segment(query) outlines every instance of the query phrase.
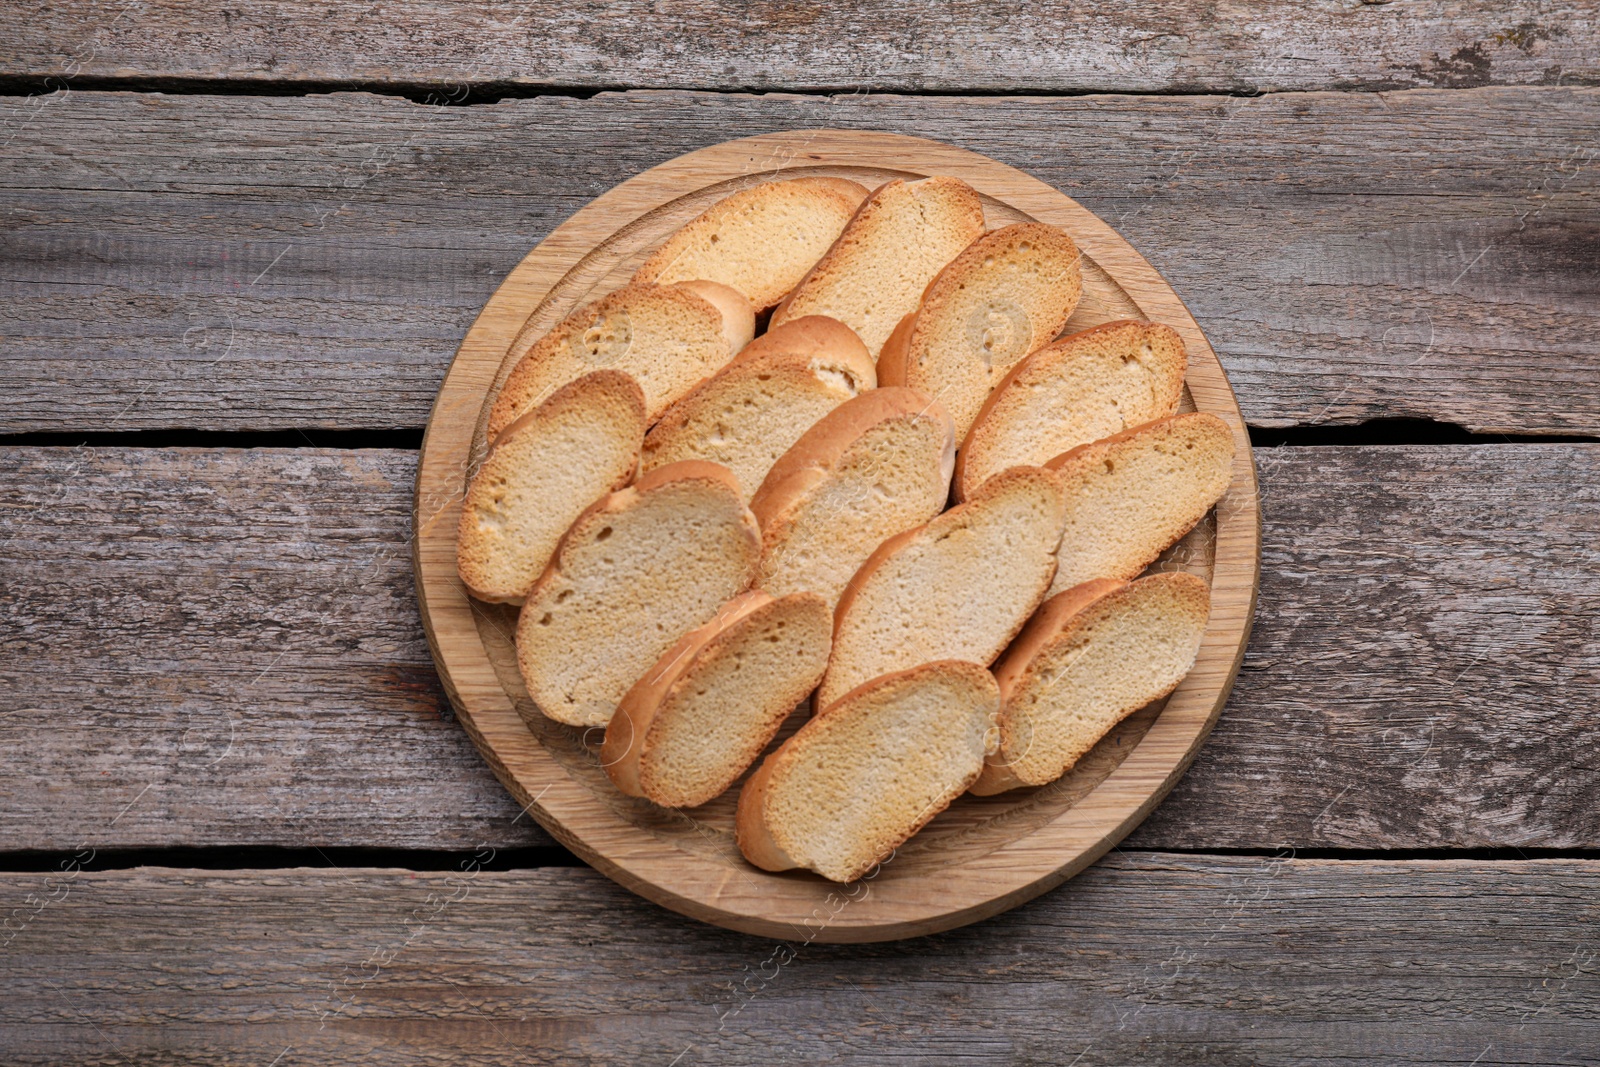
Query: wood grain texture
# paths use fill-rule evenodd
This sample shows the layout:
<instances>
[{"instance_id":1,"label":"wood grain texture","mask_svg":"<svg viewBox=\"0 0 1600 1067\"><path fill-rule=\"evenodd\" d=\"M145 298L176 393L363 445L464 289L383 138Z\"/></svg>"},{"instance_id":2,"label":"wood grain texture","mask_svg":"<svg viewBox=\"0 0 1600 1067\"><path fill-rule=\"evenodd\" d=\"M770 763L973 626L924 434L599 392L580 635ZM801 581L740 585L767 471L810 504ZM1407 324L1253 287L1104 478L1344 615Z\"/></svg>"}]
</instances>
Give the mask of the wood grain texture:
<instances>
[{"instance_id":1,"label":"wood grain texture","mask_svg":"<svg viewBox=\"0 0 1600 1067\"><path fill-rule=\"evenodd\" d=\"M1572 2L1436 0L1389 5L1320 0L1273 0L1245 7L1194 0L1151 6L1124 2L1086 6L1039 0L1007 5L970 1L807 5L784 0L540 3L509 9L480 0L457 0L396 8L286 0L239 0L222 7L185 0L161 0L129 8L72 0L40 9L10 0L0 7L13 31L0 49L0 74L10 77L167 79L421 87L446 95L474 87L631 87L758 90L1239 92L1318 89L1378 89L1590 82L1600 79L1595 46L1600 30L1593 6Z\"/></svg>"},{"instance_id":2,"label":"wood grain texture","mask_svg":"<svg viewBox=\"0 0 1600 1067\"><path fill-rule=\"evenodd\" d=\"M6 451L0 482L0 606L6 650L0 668L7 703L0 724L6 750L28 758L7 761L0 835L5 848L163 845L186 841L371 846L426 840L434 847L471 848L481 839L548 845L493 780L457 724L437 680L417 616L409 559L414 456L399 451L16 449Z\"/></svg>"},{"instance_id":3,"label":"wood grain texture","mask_svg":"<svg viewBox=\"0 0 1600 1067\"><path fill-rule=\"evenodd\" d=\"M1249 836L1256 845L1351 846L1357 841L1402 839L1418 845L1594 847L1600 799L1600 664L1600 445L1507 447L1256 450L1267 526L1259 623L1229 711L1167 809L1159 810L1139 843L1176 845L1195 834L1177 821L1212 824L1206 814L1247 802L1257 816Z\"/></svg>"},{"instance_id":4,"label":"wood grain texture","mask_svg":"<svg viewBox=\"0 0 1600 1067\"><path fill-rule=\"evenodd\" d=\"M0 875L0 902L10 908L0 1047L7 1064L444 1064L687 1064L816 1063L1117 1064L1584 1065L1600 1042L1600 984L1595 975L1600 864L1592 860L1404 863L1159 855L1110 857L1078 879L1002 917L958 931L891 945L840 946L739 936L670 915L581 868L500 873L306 870L215 872L148 868L101 873Z\"/></svg>"},{"instance_id":5,"label":"wood grain texture","mask_svg":"<svg viewBox=\"0 0 1600 1067\"><path fill-rule=\"evenodd\" d=\"M479 315L453 360L429 420L418 471L414 550L419 607L442 682L468 733L514 799L563 845L628 888L677 911L733 929L779 937L837 896L836 887L814 874L759 871L734 846L733 795L683 813L622 797L598 765L599 730L565 729L544 716L529 694L509 640L510 612L495 616L469 597L458 573L457 533L467 472L484 454L489 413L499 386L545 332L587 302L624 285L666 238L729 193L773 176L823 175L850 179L870 189L897 178L956 177L972 185L989 226L1042 221L1072 234L1083 272L1082 294L1067 331L1131 317L1170 324L1187 350L1184 404L1222 419L1234 440L1231 480L1209 523L1184 541L1181 564L1209 585L1209 614L1193 665L1170 696L1106 737L1066 775L1038 790L984 798L958 796L931 824L872 868L873 893L816 936L825 940L874 941L918 936L987 918L1049 889L1093 862L1142 821L1183 773L1218 716L1240 665L1253 616L1260 546L1258 497L1249 441L1235 397L1203 332L1166 282L1103 220L1041 181L988 157L936 141L872 132L817 129L728 141L677 157L606 191L558 227L509 274Z\"/></svg>"},{"instance_id":6,"label":"wood grain texture","mask_svg":"<svg viewBox=\"0 0 1600 1067\"><path fill-rule=\"evenodd\" d=\"M0 749L28 757L0 762L0 849L258 845L471 849L545 844L444 711L413 599L407 541L415 456L400 452L6 449L0 462L0 692ZM1264 519L1262 594L1249 653L1223 717L1185 779L1126 844L1141 848L1338 847L1369 849L1488 847L1600 848L1600 725L1588 711L1600 704L1600 445L1258 449Z\"/></svg>"},{"instance_id":7,"label":"wood grain texture","mask_svg":"<svg viewBox=\"0 0 1600 1067\"><path fill-rule=\"evenodd\" d=\"M870 96L807 97L633 92L446 109L356 94L301 98L220 98L74 92L39 98L13 117L15 139L0 164L9 204L0 267L0 386L8 395L0 432L159 428L421 427L456 343L502 276L561 220L617 181L682 152L739 135L796 127L874 128L928 136L973 148L1039 176L1109 220L1174 284L1213 341L1252 425L1347 424L1387 415L1438 418L1481 431L1599 433L1600 324L1599 89L1543 88L1215 97L921 98Z\"/></svg>"}]
</instances>

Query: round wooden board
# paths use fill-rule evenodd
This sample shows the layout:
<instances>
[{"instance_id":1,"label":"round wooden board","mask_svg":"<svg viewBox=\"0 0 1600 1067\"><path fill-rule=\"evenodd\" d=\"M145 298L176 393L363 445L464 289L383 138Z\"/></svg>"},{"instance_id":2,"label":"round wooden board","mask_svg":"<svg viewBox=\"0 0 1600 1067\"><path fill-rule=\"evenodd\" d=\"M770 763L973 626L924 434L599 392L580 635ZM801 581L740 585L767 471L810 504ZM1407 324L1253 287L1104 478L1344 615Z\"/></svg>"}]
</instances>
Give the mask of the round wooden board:
<instances>
[{"instance_id":1,"label":"round wooden board","mask_svg":"<svg viewBox=\"0 0 1600 1067\"><path fill-rule=\"evenodd\" d=\"M721 926L792 941L860 942L896 939L944 930L997 914L1053 887L1099 858L1147 815L1183 773L1219 714L1243 656L1253 615L1259 562L1259 519L1255 475L1248 437L1227 379L1198 325L1162 277L1103 221L1050 186L982 155L932 141L883 133L811 129L752 137L689 153L621 183L562 224L511 272L473 324L448 372L428 424L417 478L414 555L421 612L440 675L466 729L505 787L557 840L620 884L675 911ZM1084 297L1068 326L1069 332L1123 317L1168 323L1182 334L1190 357L1185 408L1213 412L1232 426L1238 448L1233 483L1213 515L1154 566L1196 572L1212 583L1212 614L1196 666L1170 698L1127 719L1060 782L987 799L964 796L865 880L840 887L804 871L770 874L745 863L732 840L732 818L738 787L702 808L676 813L618 794L598 765L599 730L581 731L543 719L527 696L513 661L515 610L471 601L456 574L456 530L466 477L481 454L489 399L529 343L577 306L622 285L649 253L675 229L727 194L761 181L815 174L847 176L871 188L890 178L945 174L965 179L982 194L990 227L1035 219L1064 228L1083 252ZM798 710L779 739L798 727Z\"/></svg>"}]
</instances>

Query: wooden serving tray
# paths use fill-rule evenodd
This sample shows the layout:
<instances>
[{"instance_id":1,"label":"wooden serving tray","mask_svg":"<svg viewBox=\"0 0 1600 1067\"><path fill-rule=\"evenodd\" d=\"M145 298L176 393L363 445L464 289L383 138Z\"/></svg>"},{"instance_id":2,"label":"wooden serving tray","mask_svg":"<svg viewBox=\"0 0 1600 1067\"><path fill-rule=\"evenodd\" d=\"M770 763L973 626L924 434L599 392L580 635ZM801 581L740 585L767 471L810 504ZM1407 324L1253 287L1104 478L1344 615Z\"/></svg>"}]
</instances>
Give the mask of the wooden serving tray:
<instances>
[{"instance_id":1,"label":"wooden serving tray","mask_svg":"<svg viewBox=\"0 0 1600 1067\"><path fill-rule=\"evenodd\" d=\"M512 271L474 322L450 368L429 420L419 467L414 519L414 557L421 613L440 676L464 726L505 787L557 840L618 883L673 910L720 926L792 941L861 942L902 938L944 930L997 914L1059 884L1097 859L1143 819L1183 773L1218 716L1240 665L1252 621L1259 564L1259 509L1250 443L1226 376L1196 322L1163 278L1108 225L1071 199L1027 174L978 154L937 142L885 133L809 130L758 136L698 150L646 171L600 196L556 229ZM872 188L885 180L936 174L962 177L982 194L990 227L1031 219L1058 225L1071 235L1083 252L1084 297L1067 327L1070 332L1122 317L1155 320L1179 330L1190 359L1184 409L1213 412L1234 428L1237 450L1232 486L1213 514L1155 566L1197 573L1212 583L1212 614L1196 666L1171 697L1126 719L1069 774L1052 785L985 798L963 796L866 880L840 887L807 872L767 873L742 860L731 834L738 786L704 807L676 813L618 793L600 768L597 752L604 731L563 726L541 717L525 692L514 660L515 609L471 601L456 574L456 531L465 481L485 448L483 429L493 392L528 345L575 307L623 285L646 256L679 226L738 188L782 177L838 174ZM780 742L803 721L801 708L780 733Z\"/></svg>"}]
</instances>

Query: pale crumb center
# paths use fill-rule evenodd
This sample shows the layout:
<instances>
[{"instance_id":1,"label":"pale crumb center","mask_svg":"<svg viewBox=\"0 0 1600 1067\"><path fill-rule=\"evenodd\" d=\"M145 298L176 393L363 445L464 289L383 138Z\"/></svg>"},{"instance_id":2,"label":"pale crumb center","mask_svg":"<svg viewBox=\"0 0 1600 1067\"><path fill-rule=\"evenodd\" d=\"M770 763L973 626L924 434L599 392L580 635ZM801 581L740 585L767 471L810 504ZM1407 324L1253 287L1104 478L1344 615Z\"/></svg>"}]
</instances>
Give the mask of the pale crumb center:
<instances>
[{"instance_id":1,"label":"pale crumb center","mask_svg":"<svg viewBox=\"0 0 1600 1067\"><path fill-rule=\"evenodd\" d=\"M969 315L966 327L967 346L991 369L1011 364L1023 355L1031 337L1031 327L1025 311L1015 304L990 302L976 309Z\"/></svg>"}]
</instances>

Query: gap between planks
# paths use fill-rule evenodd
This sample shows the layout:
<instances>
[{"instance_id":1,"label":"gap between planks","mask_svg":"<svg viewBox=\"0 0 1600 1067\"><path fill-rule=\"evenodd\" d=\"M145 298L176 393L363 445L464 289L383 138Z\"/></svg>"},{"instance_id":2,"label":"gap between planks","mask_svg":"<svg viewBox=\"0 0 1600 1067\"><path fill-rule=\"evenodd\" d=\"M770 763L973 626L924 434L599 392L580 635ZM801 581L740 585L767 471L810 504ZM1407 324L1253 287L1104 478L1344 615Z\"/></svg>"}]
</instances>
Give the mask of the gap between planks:
<instances>
[{"instance_id":1,"label":"gap between planks","mask_svg":"<svg viewBox=\"0 0 1600 1067\"><path fill-rule=\"evenodd\" d=\"M173 448L286 449L304 448L338 450L378 449L420 451L424 430L416 429L338 431L309 426L281 431L252 431L155 429L103 432L34 432L0 434L0 448L41 447L165 449ZM1248 430L1253 448L1286 447L1445 446L1484 444L1573 444L1600 443L1600 436L1514 433L1475 433L1458 424L1428 419L1374 419L1354 424L1300 424L1279 428L1252 427Z\"/></svg>"},{"instance_id":2,"label":"gap between planks","mask_svg":"<svg viewBox=\"0 0 1600 1067\"><path fill-rule=\"evenodd\" d=\"M0 902L20 905L6 931L6 996L0 999L0 1047L8 1064L82 1063L431 1064L462 1061L512 1065L582 1062L697 1065L769 1062L890 1063L1269 1063L1293 1067L1339 1062L1414 1067L1590 1064L1600 1033L1593 995L1597 955L1593 902L1600 889L1600 863L1585 860L1368 862L1114 854L1075 880L996 919L911 942L850 946L815 944L804 927L782 943L706 927L639 900L591 871L82 871L69 876L0 874Z\"/></svg>"},{"instance_id":3,"label":"gap between planks","mask_svg":"<svg viewBox=\"0 0 1600 1067\"><path fill-rule=\"evenodd\" d=\"M0 472L0 611L9 635L0 681L8 695L0 742L31 757L0 766L0 845L12 849L280 846L450 848L546 846L451 719L420 631L408 550L415 454L380 450L10 449ZM1600 723L1563 709L1594 704L1600 639L1600 445L1575 445L1259 449L1264 518L1263 581L1258 621L1233 698L1190 772L1129 842L1137 847L1224 848L1600 848L1600 777L1587 755L1600 749Z\"/></svg>"},{"instance_id":4,"label":"gap between planks","mask_svg":"<svg viewBox=\"0 0 1600 1067\"><path fill-rule=\"evenodd\" d=\"M481 87L616 86L708 90L740 88L764 92L812 89L977 93L1261 91L1304 89L1382 89L1583 82L1597 77L1593 8L1566 0L1415 0L1402 5L1262 1L1243 23L1202 0L1179 0L1152 8L1111 5L1065 8L1048 1L926 3L865 0L841 6L690 0L533 6L511 11L483 0L457 0L393 10L296 2L233 0L226 8L169 0L123 6L70 0L41 9L9 0L0 6L12 28L0 66L5 77L91 83L282 84L427 87L452 98Z\"/></svg>"},{"instance_id":5,"label":"gap between planks","mask_svg":"<svg viewBox=\"0 0 1600 1067\"><path fill-rule=\"evenodd\" d=\"M682 152L748 132L819 127L898 130L963 145L1026 169L1108 219L1175 285L1221 355L1249 421L1258 427L1357 423L1376 417L1432 418L1482 432L1593 435L1600 431L1593 338L1600 311L1593 284L1596 89L1494 88L1388 94L1317 93L1243 101L1222 97L940 98L623 93L583 100L507 101L493 108L431 109L362 94L282 99L74 93L44 99L0 163L14 224L0 247L0 388L10 400L0 429L16 432L151 429L262 430L418 427L425 421L452 352L498 280L561 219L627 175Z\"/></svg>"},{"instance_id":6,"label":"gap between planks","mask_svg":"<svg viewBox=\"0 0 1600 1067\"><path fill-rule=\"evenodd\" d=\"M319 871L407 871L424 872L468 870L507 871L588 866L561 847L484 847L477 849L369 849L345 847L316 848L226 847L0 851L0 874L57 873L70 868L100 872L139 869L236 871L296 870ZM1124 856L1181 856L1196 860L1288 859L1359 863L1371 862L1464 861L1483 864L1524 862L1545 859L1600 860L1600 848L1488 848L1462 849L1283 847L1278 848L1158 847L1123 844L1111 851Z\"/></svg>"}]
</instances>

